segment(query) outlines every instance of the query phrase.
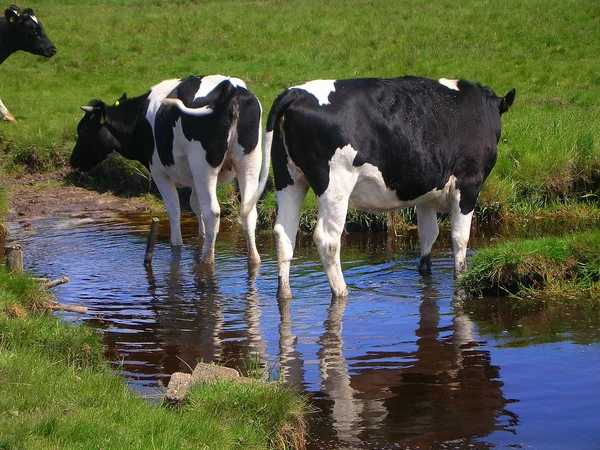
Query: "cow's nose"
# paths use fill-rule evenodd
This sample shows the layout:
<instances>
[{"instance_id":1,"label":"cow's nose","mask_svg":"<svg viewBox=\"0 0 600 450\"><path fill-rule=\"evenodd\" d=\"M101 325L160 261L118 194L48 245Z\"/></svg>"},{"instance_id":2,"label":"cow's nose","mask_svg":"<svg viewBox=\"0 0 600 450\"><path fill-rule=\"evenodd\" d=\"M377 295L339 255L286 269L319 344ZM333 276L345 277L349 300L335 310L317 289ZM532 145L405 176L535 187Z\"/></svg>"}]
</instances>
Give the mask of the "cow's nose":
<instances>
[{"instance_id":1,"label":"cow's nose","mask_svg":"<svg viewBox=\"0 0 600 450\"><path fill-rule=\"evenodd\" d=\"M49 49L48 54L49 52L49 57L50 57L54 56L57 52L57 51L56 47L53 47Z\"/></svg>"}]
</instances>

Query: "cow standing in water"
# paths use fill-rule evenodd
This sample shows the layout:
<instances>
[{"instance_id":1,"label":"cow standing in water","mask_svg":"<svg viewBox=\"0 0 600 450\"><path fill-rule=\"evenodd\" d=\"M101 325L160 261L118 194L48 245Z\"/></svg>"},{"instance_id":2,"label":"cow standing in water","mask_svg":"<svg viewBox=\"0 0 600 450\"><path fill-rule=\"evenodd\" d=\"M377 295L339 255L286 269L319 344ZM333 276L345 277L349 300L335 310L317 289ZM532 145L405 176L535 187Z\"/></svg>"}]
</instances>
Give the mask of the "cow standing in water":
<instances>
[{"instance_id":1,"label":"cow standing in water","mask_svg":"<svg viewBox=\"0 0 600 450\"><path fill-rule=\"evenodd\" d=\"M249 265L257 265L261 261L255 244L256 204L265 186L269 170L269 155L265 155L262 173L261 168L262 155L259 148L261 141L261 107L257 98L249 92L242 80L218 75L167 80L153 87L144 95L134 98L121 100L111 107L99 100L94 100L82 108L86 113L77 126L78 138L70 159L71 166L80 171L88 171L115 152L126 158L138 161L148 167L164 201L170 224L170 241L173 246L181 246L180 209L177 187L187 186L192 188L190 204L199 221L199 236L206 236L201 261L210 264L214 263L214 246L219 227L220 211L216 193L217 184L229 182L237 175L241 197L240 216L247 240Z\"/></svg>"},{"instance_id":2,"label":"cow standing in water","mask_svg":"<svg viewBox=\"0 0 600 450\"><path fill-rule=\"evenodd\" d=\"M5 17L0 19L0 65L13 53L20 50L37 55L48 57L55 55L57 51L45 32L41 22L37 19L33 10L28 8L23 11L16 5L11 5L5 12ZM12 122L17 122L5 106L0 99L0 118Z\"/></svg>"},{"instance_id":3,"label":"cow standing in water","mask_svg":"<svg viewBox=\"0 0 600 450\"><path fill-rule=\"evenodd\" d=\"M268 118L264 145L271 151L279 214L274 228L279 266L279 297L291 297L289 270L294 250L302 203L310 186L318 197L319 212L314 237L333 296L346 296L348 292L341 269L340 243L349 204L359 209L371 212L381 212L416 205L421 251L419 271L425 275L431 268L430 252L438 235L437 212L450 212L455 275L464 270L471 222L476 201L483 183L495 164L501 128L500 117L514 102L514 89L504 97L497 97L491 89L468 81L411 77L391 79L316 80L285 90L274 102Z\"/></svg>"}]
</instances>

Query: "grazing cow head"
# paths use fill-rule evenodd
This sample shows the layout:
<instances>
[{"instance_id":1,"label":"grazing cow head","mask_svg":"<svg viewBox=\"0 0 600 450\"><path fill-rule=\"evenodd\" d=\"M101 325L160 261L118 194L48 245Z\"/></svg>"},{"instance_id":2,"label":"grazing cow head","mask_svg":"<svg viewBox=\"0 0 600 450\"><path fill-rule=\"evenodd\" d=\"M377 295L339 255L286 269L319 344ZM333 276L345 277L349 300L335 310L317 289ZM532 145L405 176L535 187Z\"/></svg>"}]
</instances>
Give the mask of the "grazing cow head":
<instances>
[{"instance_id":1,"label":"grazing cow head","mask_svg":"<svg viewBox=\"0 0 600 450\"><path fill-rule=\"evenodd\" d=\"M0 49L2 54L1 62L11 54L19 50L46 57L51 57L55 55L57 51L55 47L47 36L41 23L36 17L34 11L29 8L22 11L17 5L11 5L5 12L6 23L2 27L2 32Z\"/></svg>"},{"instance_id":2,"label":"grazing cow head","mask_svg":"<svg viewBox=\"0 0 600 450\"><path fill-rule=\"evenodd\" d=\"M92 100L88 106L81 107L86 113L79 123L77 128L78 138L69 162L73 168L83 172L88 171L106 159L112 152L120 150L120 144L106 125L106 104L99 100Z\"/></svg>"}]
</instances>

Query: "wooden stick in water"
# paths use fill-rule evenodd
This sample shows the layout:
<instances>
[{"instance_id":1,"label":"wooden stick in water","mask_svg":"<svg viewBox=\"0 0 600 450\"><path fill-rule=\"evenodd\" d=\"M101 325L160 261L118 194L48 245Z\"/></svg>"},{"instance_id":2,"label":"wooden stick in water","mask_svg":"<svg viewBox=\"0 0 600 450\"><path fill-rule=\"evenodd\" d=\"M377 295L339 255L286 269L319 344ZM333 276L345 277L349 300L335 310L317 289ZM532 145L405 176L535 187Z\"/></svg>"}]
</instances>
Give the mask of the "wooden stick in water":
<instances>
[{"instance_id":1,"label":"wooden stick in water","mask_svg":"<svg viewBox=\"0 0 600 450\"><path fill-rule=\"evenodd\" d=\"M157 232L158 228L159 220L157 217L153 217L151 225L150 233L148 237L146 252L144 262L144 266L147 266L151 264L152 259L157 236Z\"/></svg>"}]
</instances>

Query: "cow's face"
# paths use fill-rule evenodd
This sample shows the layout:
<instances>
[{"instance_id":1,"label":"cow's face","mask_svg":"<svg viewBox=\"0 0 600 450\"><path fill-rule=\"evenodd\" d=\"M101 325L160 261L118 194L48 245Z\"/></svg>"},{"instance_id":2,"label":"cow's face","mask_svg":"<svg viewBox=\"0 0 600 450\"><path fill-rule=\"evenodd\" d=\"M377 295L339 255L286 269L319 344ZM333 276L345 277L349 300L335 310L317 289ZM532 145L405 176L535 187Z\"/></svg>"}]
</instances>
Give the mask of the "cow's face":
<instances>
[{"instance_id":1,"label":"cow's face","mask_svg":"<svg viewBox=\"0 0 600 450\"><path fill-rule=\"evenodd\" d=\"M22 50L33 54L47 57L51 57L56 54L57 50L46 34L42 25L36 17L33 10L28 8L21 12L20 8L14 5L5 10L5 17L13 26L11 40L16 50Z\"/></svg>"},{"instance_id":2,"label":"cow's face","mask_svg":"<svg viewBox=\"0 0 600 450\"><path fill-rule=\"evenodd\" d=\"M79 123L77 129L78 137L70 159L71 166L75 169L84 172L90 170L101 162L120 147L118 140L112 134L105 122L106 116L106 106L103 102L97 101L92 101L89 106L81 107L86 113Z\"/></svg>"}]
</instances>

